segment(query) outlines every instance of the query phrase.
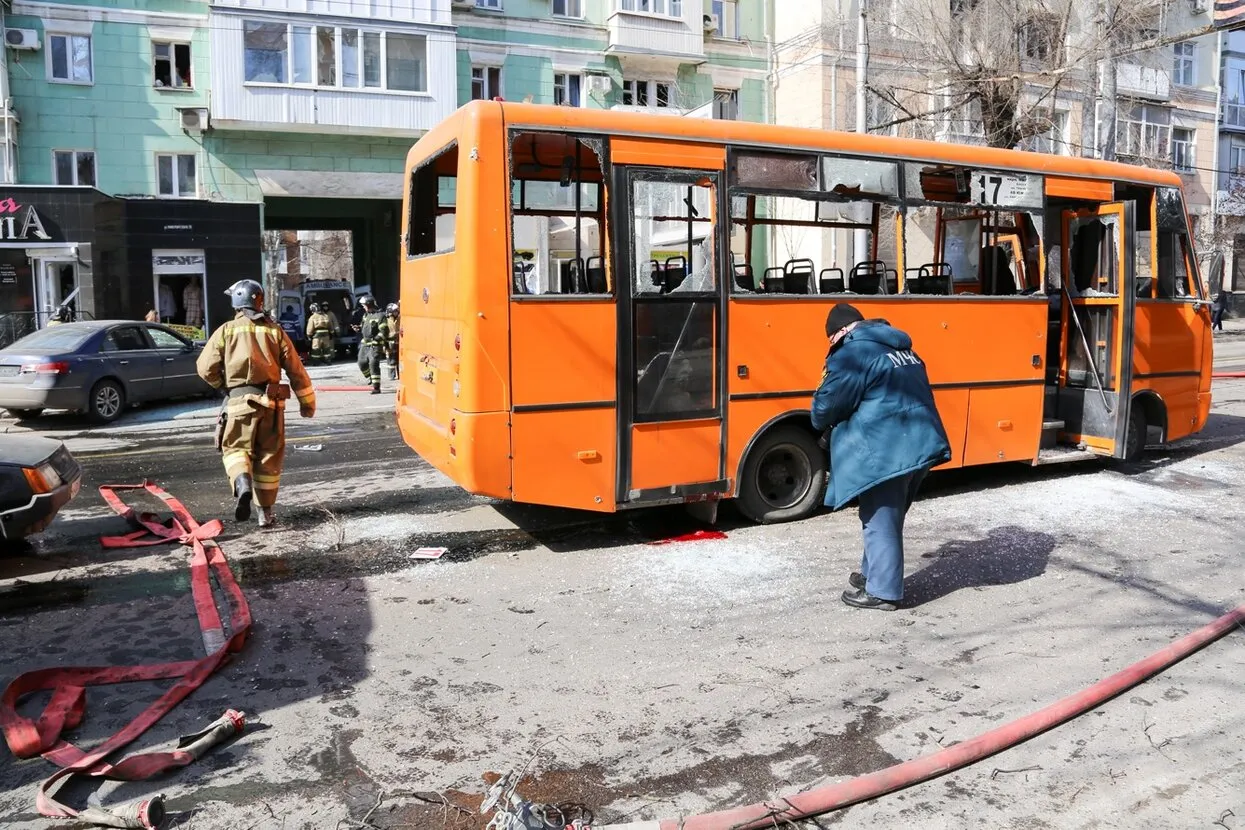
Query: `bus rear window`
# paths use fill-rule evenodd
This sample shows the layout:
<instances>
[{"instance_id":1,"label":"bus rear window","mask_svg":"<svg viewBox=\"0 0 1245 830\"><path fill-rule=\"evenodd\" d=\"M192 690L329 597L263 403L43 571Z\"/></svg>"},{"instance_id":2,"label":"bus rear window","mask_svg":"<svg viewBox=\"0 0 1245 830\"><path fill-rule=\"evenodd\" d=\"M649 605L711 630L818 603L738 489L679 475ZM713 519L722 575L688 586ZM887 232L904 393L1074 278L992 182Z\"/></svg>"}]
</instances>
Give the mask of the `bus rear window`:
<instances>
[{"instance_id":1,"label":"bus rear window","mask_svg":"<svg viewBox=\"0 0 1245 830\"><path fill-rule=\"evenodd\" d=\"M409 186L409 219L406 243L406 255L412 257L451 251L455 245L456 180L458 159L458 146L454 145L412 170Z\"/></svg>"}]
</instances>

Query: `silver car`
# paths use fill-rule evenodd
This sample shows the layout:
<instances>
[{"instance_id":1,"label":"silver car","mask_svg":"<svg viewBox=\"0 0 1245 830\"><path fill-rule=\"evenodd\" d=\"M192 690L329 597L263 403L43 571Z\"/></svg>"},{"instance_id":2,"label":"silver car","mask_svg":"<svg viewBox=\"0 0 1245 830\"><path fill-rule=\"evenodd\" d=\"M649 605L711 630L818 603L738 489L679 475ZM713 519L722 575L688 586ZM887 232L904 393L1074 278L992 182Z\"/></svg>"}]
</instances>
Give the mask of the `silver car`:
<instances>
[{"instance_id":1,"label":"silver car","mask_svg":"<svg viewBox=\"0 0 1245 830\"><path fill-rule=\"evenodd\" d=\"M131 321L90 321L65 323L37 331L0 350L0 406L19 419L36 418L45 408L88 413L92 420L102 423L115 420L129 405L175 398L214 395L215 391L197 376L195 363L201 348L172 330L156 324Z\"/></svg>"}]
</instances>

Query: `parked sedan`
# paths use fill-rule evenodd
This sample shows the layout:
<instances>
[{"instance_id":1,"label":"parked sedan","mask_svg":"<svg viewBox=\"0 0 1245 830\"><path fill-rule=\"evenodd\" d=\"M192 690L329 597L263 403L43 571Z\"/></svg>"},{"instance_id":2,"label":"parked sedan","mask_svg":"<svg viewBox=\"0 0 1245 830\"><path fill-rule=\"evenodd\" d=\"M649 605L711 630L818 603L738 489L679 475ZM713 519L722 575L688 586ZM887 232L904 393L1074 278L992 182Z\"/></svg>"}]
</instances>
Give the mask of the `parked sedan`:
<instances>
[{"instance_id":1,"label":"parked sedan","mask_svg":"<svg viewBox=\"0 0 1245 830\"><path fill-rule=\"evenodd\" d=\"M85 321L52 326L25 336L0 351L0 407L21 419L37 417L45 408L86 412L95 422L109 422L117 418L128 405L174 398L216 394L196 373L195 363L201 349L174 331L157 324L129 321Z\"/></svg>"},{"instance_id":2,"label":"parked sedan","mask_svg":"<svg viewBox=\"0 0 1245 830\"><path fill-rule=\"evenodd\" d=\"M62 507L78 494L81 484L81 467L62 442L38 436L2 434L0 438L0 541L13 541L43 530L50 524Z\"/></svg>"}]
</instances>

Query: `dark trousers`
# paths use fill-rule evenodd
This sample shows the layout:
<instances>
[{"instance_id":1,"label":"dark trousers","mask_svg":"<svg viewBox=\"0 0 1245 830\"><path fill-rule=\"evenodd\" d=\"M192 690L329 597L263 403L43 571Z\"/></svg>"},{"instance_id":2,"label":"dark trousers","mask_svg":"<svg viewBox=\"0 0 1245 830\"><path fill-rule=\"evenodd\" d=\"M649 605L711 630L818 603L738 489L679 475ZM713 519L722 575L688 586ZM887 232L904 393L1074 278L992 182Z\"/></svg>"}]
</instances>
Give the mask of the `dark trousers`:
<instances>
[{"instance_id":1,"label":"dark trousers","mask_svg":"<svg viewBox=\"0 0 1245 830\"><path fill-rule=\"evenodd\" d=\"M1218 305L1214 308L1212 320L1212 328L1214 329L1223 330L1223 321L1226 311L1226 306Z\"/></svg>"},{"instance_id":2,"label":"dark trousers","mask_svg":"<svg viewBox=\"0 0 1245 830\"><path fill-rule=\"evenodd\" d=\"M861 571L865 579L868 593L877 598L894 602L902 599L904 562L903 531L906 515L928 471L922 469L885 481L859 495L859 513L863 531L864 550Z\"/></svg>"},{"instance_id":3,"label":"dark trousers","mask_svg":"<svg viewBox=\"0 0 1245 830\"><path fill-rule=\"evenodd\" d=\"M367 345L361 345L358 354L358 366L366 381L375 387L379 387L381 381L380 358L380 350L377 346Z\"/></svg>"}]
</instances>

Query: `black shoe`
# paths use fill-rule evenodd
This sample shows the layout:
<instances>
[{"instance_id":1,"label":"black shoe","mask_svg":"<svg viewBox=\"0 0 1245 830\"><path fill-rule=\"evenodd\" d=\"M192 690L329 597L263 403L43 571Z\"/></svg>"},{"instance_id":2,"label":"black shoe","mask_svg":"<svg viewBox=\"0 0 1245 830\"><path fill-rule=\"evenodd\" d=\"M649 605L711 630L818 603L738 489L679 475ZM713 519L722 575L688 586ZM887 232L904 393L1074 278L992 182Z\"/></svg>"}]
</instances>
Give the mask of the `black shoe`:
<instances>
[{"instance_id":1,"label":"black shoe","mask_svg":"<svg viewBox=\"0 0 1245 830\"><path fill-rule=\"evenodd\" d=\"M849 577L848 583L853 589L860 590L864 590L866 587L866 581L864 576L858 572L852 572Z\"/></svg>"},{"instance_id":2,"label":"black shoe","mask_svg":"<svg viewBox=\"0 0 1245 830\"><path fill-rule=\"evenodd\" d=\"M240 521L248 521L251 515L251 505L253 497L251 475L243 473L235 480L235 494L237 501L235 508L235 520Z\"/></svg>"},{"instance_id":3,"label":"black shoe","mask_svg":"<svg viewBox=\"0 0 1245 830\"><path fill-rule=\"evenodd\" d=\"M382 391L379 385L373 387L370 394L375 395L381 394Z\"/></svg>"},{"instance_id":4,"label":"black shoe","mask_svg":"<svg viewBox=\"0 0 1245 830\"><path fill-rule=\"evenodd\" d=\"M872 596L862 589L854 591L844 591L841 597L843 602L848 605L856 608L893 611L898 607L897 603Z\"/></svg>"}]
</instances>

